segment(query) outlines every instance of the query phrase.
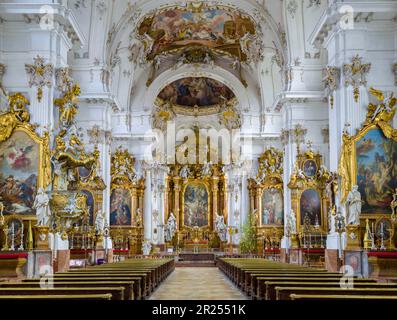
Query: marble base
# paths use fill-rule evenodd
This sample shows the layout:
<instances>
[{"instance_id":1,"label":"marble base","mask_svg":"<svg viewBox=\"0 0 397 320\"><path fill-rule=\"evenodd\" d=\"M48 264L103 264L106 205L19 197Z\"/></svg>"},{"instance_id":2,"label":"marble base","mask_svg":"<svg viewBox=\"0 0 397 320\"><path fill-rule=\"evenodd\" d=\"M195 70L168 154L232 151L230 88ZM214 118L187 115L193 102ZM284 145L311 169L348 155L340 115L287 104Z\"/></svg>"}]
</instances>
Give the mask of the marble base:
<instances>
[{"instance_id":1,"label":"marble base","mask_svg":"<svg viewBox=\"0 0 397 320\"><path fill-rule=\"evenodd\" d=\"M40 278L40 276L53 273L52 256L52 251L48 250L36 250L29 252L28 258L27 269L27 278Z\"/></svg>"},{"instance_id":2,"label":"marble base","mask_svg":"<svg viewBox=\"0 0 397 320\"><path fill-rule=\"evenodd\" d=\"M325 252L325 265L326 269L330 272L338 272L339 270L339 263L338 250L332 249L326 249Z\"/></svg>"},{"instance_id":3,"label":"marble base","mask_svg":"<svg viewBox=\"0 0 397 320\"><path fill-rule=\"evenodd\" d=\"M280 251L280 262L284 263L288 263L289 261L288 262L287 250L283 248L281 248Z\"/></svg>"},{"instance_id":4,"label":"marble base","mask_svg":"<svg viewBox=\"0 0 397 320\"><path fill-rule=\"evenodd\" d=\"M54 272L64 272L69 270L70 266L70 250L58 250L57 253L57 257L54 264Z\"/></svg>"}]
</instances>

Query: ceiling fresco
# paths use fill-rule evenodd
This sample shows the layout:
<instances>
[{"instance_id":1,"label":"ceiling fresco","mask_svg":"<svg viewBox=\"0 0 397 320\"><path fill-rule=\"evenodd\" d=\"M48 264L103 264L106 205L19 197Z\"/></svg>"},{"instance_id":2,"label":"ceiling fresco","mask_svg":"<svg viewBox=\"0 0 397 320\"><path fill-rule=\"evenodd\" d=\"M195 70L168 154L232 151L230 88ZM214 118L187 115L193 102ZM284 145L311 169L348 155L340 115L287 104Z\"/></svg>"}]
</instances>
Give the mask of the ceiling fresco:
<instances>
[{"instance_id":1,"label":"ceiling fresco","mask_svg":"<svg viewBox=\"0 0 397 320\"><path fill-rule=\"evenodd\" d=\"M235 98L234 94L230 88L216 80L204 77L187 77L173 82L165 87L160 93L158 97L164 102L168 102L174 105L189 107L208 107L221 104Z\"/></svg>"},{"instance_id":2,"label":"ceiling fresco","mask_svg":"<svg viewBox=\"0 0 397 320\"><path fill-rule=\"evenodd\" d=\"M250 17L244 16L237 10L225 7L206 7L203 5L199 10L180 7L165 9L145 18L141 23L138 29L139 36L147 42L147 59L152 61L155 56L170 51L192 45L201 45L209 48L223 51L236 56L243 60L244 54L240 47L240 39L248 35L255 36L255 24Z\"/></svg>"}]
</instances>

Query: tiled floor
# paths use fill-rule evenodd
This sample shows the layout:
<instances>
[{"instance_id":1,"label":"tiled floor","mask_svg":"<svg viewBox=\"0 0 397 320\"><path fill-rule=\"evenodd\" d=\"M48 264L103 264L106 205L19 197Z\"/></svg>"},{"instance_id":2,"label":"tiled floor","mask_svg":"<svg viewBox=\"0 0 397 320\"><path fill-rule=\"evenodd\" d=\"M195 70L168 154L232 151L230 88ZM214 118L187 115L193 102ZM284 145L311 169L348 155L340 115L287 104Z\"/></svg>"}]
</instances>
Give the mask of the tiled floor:
<instances>
[{"instance_id":1,"label":"tiled floor","mask_svg":"<svg viewBox=\"0 0 397 320\"><path fill-rule=\"evenodd\" d=\"M247 300L246 296L229 281L224 274L219 271L218 268L210 267L178 267L157 289L150 298L150 300Z\"/></svg>"}]
</instances>

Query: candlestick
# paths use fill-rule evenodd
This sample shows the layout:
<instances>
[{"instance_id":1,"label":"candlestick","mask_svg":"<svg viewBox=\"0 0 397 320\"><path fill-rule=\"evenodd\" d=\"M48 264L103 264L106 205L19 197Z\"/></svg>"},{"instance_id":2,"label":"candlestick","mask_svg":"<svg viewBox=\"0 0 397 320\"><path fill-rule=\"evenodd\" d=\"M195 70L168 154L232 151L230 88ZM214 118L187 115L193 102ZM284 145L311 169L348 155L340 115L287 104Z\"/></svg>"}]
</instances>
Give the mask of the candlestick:
<instances>
[{"instance_id":1,"label":"candlestick","mask_svg":"<svg viewBox=\"0 0 397 320\"><path fill-rule=\"evenodd\" d=\"M13 232L15 232L14 227L14 221L11 226L11 246L10 251L14 251L15 250L14 241L14 237L15 233Z\"/></svg>"},{"instance_id":2,"label":"candlestick","mask_svg":"<svg viewBox=\"0 0 397 320\"><path fill-rule=\"evenodd\" d=\"M23 243L24 237L24 226L22 221L21 228L20 244L20 245L18 249L19 251L23 251L24 249Z\"/></svg>"}]
</instances>

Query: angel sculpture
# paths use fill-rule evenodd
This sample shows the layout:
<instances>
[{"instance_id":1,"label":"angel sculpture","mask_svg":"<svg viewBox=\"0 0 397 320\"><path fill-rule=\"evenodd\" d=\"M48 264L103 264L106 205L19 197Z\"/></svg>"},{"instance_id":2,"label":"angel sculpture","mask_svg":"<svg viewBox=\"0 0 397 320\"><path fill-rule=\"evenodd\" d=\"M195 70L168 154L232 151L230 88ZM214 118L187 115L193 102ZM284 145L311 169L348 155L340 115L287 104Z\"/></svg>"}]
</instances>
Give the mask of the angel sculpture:
<instances>
[{"instance_id":1,"label":"angel sculpture","mask_svg":"<svg viewBox=\"0 0 397 320\"><path fill-rule=\"evenodd\" d=\"M180 171L179 176L184 179L186 179L184 180L188 179L190 172L190 170L188 166L186 164Z\"/></svg>"},{"instance_id":2,"label":"angel sculpture","mask_svg":"<svg viewBox=\"0 0 397 320\"><path fill-rule=\"evenodd\" d=\"M369 91L371 95L372 95L381 103L377 105L375 110L372 116L371 121L374 121L377 116L382 112L384 111L388 112L388 113L392 111L397 102L397 98L395 96L394 98L394 93L390 91L384 92L375 89L371 87ZM373 109L376 106L372 104L371 105Z\"/></svg>"}]
</instances>

